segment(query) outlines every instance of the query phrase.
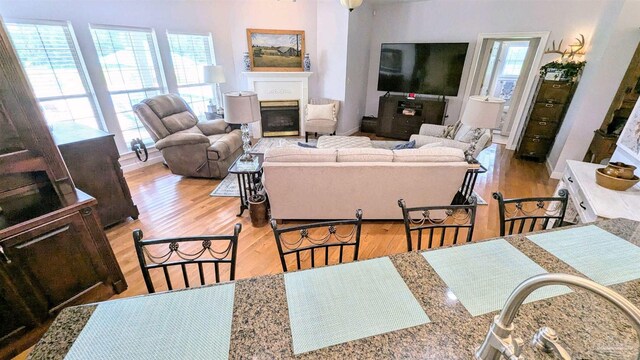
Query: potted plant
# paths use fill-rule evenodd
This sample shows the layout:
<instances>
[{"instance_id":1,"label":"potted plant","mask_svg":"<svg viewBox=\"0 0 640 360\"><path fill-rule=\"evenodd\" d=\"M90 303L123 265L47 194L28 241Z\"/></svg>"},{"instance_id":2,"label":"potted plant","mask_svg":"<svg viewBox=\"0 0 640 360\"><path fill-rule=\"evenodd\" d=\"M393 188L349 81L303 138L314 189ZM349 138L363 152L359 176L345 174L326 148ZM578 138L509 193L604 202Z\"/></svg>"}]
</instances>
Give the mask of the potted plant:
<instances>
[{"instance_id":1,"label":"potted plant","mask_svg":"<svg viewBox=\"0 0 640 360\"><path fill-rule=\"evenodd\" d=\"M541 76L546 76L545 78L549 79L549 75L553 74L552 77L553 80L573 80L577 78L581 73L586 64L586 61L556 61L545 64L541 67L540 72Z\"/></svg>"}]
</instances>

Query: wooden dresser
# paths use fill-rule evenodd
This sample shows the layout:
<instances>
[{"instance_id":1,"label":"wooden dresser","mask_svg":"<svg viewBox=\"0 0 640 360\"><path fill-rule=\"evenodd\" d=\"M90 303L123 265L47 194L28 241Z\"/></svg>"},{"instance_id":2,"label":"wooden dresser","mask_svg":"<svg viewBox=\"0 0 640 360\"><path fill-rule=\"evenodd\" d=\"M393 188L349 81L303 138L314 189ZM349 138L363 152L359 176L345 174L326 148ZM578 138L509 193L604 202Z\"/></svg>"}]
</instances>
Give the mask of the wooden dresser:
<instances>
[{"instance_id":1,"label":"wooden dresser","mask_svg":"<svg viewBox=\"0 0 640 360\"><path fill-rule=\"evenodd\" d=\"M40 109L0 20L0 359L11 358L33 345L44 332L54 317L67 306L104 300L127 289L127 285L97 215L95 199L76 189L62 157L52 138Z\"/></svg>"},{"instance_id":2,"label":"wooden dresser","mask_svg":"<svg viewBox=\"0 0 640 360\"><path fill-rule=\"evenodd\" d=\"M563 81L541 80L538 85L534 99L525 125L525 129L519 143L516 154L518 158L528 158L541 162L545 160L552 146L574 92L576 83L572 81Z\"/></svg>"},{"instance_id":3,"label":"wooden dresser","mask_svg":"<svg viewBox=\"0 0 640 360\"><path fill-rule=\"evenodd\" d=\"M443 100L424 98L408 99L403 96L395 96L381 96L379 102L378 120L377 122L376 135L404 140L408 140L412 134L418 134L422 124L426 123L439 125L444 123L447 105L447 99ZM405 110L414 112L412 116L404 114Z\"/></svg>"},{"instance_id":4,"label":"wooden dresser","mask_svg":"<svg viewBox=\"0 0 640 360\"><path fill-rule=\"evenodd\" d=\"M102 131L72 123L62 123L53 125L52 130L53 138L61 153L76 187L97 199L97 210L103 226L109 226L124 220L129 217L137 219L139 212L131 197L130 191L124 177L118 160L119 154L114 139L114 135Z\"/></svg>"}]
</instances>

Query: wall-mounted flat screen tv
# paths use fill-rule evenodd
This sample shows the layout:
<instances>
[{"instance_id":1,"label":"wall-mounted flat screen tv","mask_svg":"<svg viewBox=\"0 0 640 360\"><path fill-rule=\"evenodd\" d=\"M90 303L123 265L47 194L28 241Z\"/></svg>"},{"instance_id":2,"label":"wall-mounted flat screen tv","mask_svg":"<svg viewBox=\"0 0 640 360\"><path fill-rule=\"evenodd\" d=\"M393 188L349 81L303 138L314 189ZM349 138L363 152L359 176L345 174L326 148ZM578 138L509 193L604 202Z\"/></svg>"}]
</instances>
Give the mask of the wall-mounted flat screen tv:
<instances>
[{"instance_id":1,"label":"wall-mounted flat screen tv","mask_svg":"<svg viewBox=\"0 0 640 360\"><path fill-rule=\"evenodd\" d=\"M378 84L378 90L382 91L452 96L457 96L468 47L468 43L382 43L381 50Z\"/></svg>"}]
</instances>

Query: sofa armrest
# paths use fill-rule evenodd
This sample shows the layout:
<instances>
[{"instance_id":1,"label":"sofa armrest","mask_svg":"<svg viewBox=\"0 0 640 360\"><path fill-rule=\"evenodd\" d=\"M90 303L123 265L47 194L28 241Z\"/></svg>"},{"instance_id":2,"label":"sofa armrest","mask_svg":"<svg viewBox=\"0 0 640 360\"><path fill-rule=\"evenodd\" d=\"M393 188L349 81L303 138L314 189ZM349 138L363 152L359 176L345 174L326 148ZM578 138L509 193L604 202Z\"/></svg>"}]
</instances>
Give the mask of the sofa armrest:
<instances>
[{"instance_id":1,"label":"sofa armrest","mask_svg":"<svg viewBox=\"0 0 640 360\"><path fill-rule=\"evenodd\" d=\"M156 142L155 145L158 150L174 146L188 145L204 143L209 144L210 140L205 135L194 133L176 133L168 136Z\"/></svg>"},{"instance_id":2,"label":"sofa armrest","mask_svg":"<svg viewBox=\"0 0 640 360\"><path fill-rule=\"evenodd\" d=\"M428 124L422 124L419 131L419 135L424 135L438 137L442 137L444 130L446 126L442 125Z\"/></svg>"},{"instance_id":3,"label":"sofa armrest","mask_svg":"<svg viewBox=\"0 0 640 360\"><path fill-rule=\"evenodd\" d=\"M226 133L230 131L229 126L223 119L216 119L214 120L200 121L195 125L207 136Z\"/></svg>"},{"instance_id":4,"label":"sofa armrest","mask_svg":"<svg viewBox=\"0 0 640 360\"><path fill-rule=\"evenodd\" d=\"M455 140L439 137L424 135L417 135L413 134L415 135L411 135L410 140L416 140L416 148L420 147L427 144L438 143L443 147L447 147L456 148L466 151L469 147L469 145L471 144Z\"/></svg>"}]
</instances>

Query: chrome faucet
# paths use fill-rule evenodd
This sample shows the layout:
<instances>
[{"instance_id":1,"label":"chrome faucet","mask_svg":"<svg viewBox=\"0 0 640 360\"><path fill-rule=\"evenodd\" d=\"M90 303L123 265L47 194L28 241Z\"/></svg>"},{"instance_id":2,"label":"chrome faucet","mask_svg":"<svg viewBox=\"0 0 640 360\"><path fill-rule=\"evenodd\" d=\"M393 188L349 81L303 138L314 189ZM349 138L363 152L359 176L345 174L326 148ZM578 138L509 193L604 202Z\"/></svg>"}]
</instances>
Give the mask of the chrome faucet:
<instances>
[{"instance_id":1,"label":"chrome faucet","mask_svg":"<svg viewBox=\"0 0 640 360\"><path fill-rule=\"evenodd\" d=\"M511 337L514 328L513 321L519 308L530 293L541 287L552 285L569 285L585 289L594 293L609 301L625 314L631 322L640 342L640 310L629 301L614 291L606 287L585 278L567 274L552 273L533 276L523 282L512 292L500 314L496 316L483 343L477 350L475 354L475 359L488 360L499 360L503 358L514 360L518 360L524 343L521 339ZM557 353L562 359L570 359L570 355L558 344L556 332L549 328L541 328L534 336L532 343L535 347L540 348L544 351ZM640 360L640 353L637 358Z\"/></svg>"}]
</instances>

